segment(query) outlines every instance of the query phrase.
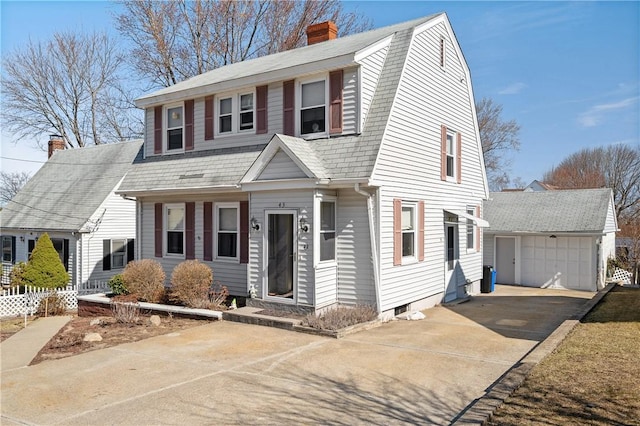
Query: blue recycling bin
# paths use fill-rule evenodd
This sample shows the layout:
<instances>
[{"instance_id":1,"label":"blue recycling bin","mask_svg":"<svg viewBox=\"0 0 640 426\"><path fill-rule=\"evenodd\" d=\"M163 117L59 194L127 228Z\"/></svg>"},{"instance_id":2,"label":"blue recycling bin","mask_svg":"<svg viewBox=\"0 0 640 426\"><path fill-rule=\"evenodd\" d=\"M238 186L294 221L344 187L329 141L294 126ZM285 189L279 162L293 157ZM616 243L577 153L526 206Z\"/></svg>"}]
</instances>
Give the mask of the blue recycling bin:
<instances>
[{"instance_id":1,"label":"blue recycling bin","mask_svg":"<svg viewBox=\"0 0 640 426\"><path fill-rule=\"evenodd\" d=\"M489 265L484 265L483 270L483 277L481 283L481 293L489 293L495 291L495 285L496 277L497 273L493 267Z\"/></svg>"}]
</instances>

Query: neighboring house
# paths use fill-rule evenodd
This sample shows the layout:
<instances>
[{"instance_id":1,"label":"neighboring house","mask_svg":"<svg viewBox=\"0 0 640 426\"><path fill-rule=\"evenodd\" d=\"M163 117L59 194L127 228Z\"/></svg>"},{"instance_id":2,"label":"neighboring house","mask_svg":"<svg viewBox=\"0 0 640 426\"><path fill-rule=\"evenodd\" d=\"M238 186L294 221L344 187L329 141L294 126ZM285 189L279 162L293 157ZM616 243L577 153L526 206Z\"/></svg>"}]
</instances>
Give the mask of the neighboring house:
<instances>
[{"instance_id":1,"label":"neighboring house","mask_svg":"<svg viewBox=\"0 0 640 426\"><path fill-rule=\"evenodd\" d=\"M537 191L542 191L557 190L561 188L541 181L535 180L534 179L527 187L522 190L526 192Z\"/></svg>"},{"instance_id":2,"label":"neighboring house","mask_svg":"<svg viewBox=\"0 0 640 426\"><path fill-rule=\"evenodd\" d=\"M115 190L131 166L134 159L141 150L142 140L65 150L63 139L53 137L49 144L49 159L40 169L0 212L0 233L2 242L3 284L8 284L8 272L16 262L28 260L37 239L43 233L48 233L74 285L98 280L105 281L120 271L134 255L135 221L135 201L125 199L115 194Z\"/></svg>"},{"instance_id":3,"label":"neighboring house","mask_svg":"<svg viewBox=\"0 0 640 426\"><path fill-rule=\"evenodd\" d=\"M371 304L383 315L427 307L479 291L482 274L481 233L481 206L488 193L469 70L445 13L337 39L333 23L316 24L307 30L309 46L222 67L137 99L137 105L146 111L145 159L137 162L117 192L138 201L138 257L159 259L167 274L184 259L199 259L213 268L215 280L227 286L232 295L250 296L249 304L313 311L339 304Z\"/></svg>"},{"instance_id":4,"label":"neighboring house","mask_svg":"<svg viewBox=\"0 0 640 426\"><path fill-rule=\"evenodd\" d=\"M582 190L566 190L490 193L490 199L484 202L484 216L491 226L484 231L484 264L494 266L497 273L496 282L501 283L540 287L564 288L593 291L603 288L606 276L607 259L615 255L615 235L617 227L612 191L608 189L586 189Z\"/></svg>"}]
</instances>

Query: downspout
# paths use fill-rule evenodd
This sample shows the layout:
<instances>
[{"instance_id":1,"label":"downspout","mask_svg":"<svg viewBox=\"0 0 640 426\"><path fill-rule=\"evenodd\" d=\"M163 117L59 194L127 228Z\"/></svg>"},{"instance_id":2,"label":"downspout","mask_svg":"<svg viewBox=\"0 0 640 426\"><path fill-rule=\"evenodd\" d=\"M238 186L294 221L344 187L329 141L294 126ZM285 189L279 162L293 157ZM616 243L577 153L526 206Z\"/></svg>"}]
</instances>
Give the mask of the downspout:
<instances>
[{"instance_id":1,"label":"downspout","mask_svg":"<svg viewBox=\"0 0 640 426\"><path fill-rule=\"evenodd\" d=\"M379 263L377 250L375 226L373 215L373 210L374 208L372 195L368 192L360 189L360 184L355 182L354 191L357 193L367 198L367 203L368 217L370 236L371 253L374 273L374 285L376 297L376 304L378 313L382 314L381 307L380 281L379 272Z\"/></svg>"}]
</instances>

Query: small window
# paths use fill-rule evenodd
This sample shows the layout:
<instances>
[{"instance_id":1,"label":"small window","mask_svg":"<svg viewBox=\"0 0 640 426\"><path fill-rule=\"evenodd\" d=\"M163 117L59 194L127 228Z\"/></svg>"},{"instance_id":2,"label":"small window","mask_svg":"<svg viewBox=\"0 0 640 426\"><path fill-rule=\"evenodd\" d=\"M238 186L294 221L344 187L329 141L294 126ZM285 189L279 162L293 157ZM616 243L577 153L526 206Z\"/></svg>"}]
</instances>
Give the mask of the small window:
<instances>
[{"instance_id":1,"label":"small window","mask_svg":"<svg viewBox=\"0 0 640 426\"><path fill-rule=\"evenodd\" d=\"M240 131L249 130L253 129L254 115L254 110L253 93L240 95Z\"/></svg>"},{"instance_id":2,"label":"small window","mask_svg":"<svg viewBox=\"0 0 640 426\"><path fill-rule=\"evenodd\" d=\"M455 148L456 148L454 139L454 134L447 132L446 137L446 177L455 177Z\"/></svg>"},{"instance_id":3,"label":"small window","mask_svg":"<svg viewBox=\"0 0 640 426\"><path fill-rule=\"evenodd\" d=\"M34 239L29 239L28 242L28 255L27 259L31 259L31 255L35 247L36 240Z\"/></svg>"},{"instance_id":4,"label":"small window","mask_svg":"<svg viewBox=\"0 0 640 426\"><path fill-rule=\"evenodd\" d=\"M111 255L112 257L111 261L111 265L113 269L119 269L123 268L126 264L127 254L126 250L127 246L127 241L124 239L111 240Z\"/></svg>"},{"instance_id":5,"label":"small window","mask_svg":"<svg viewBox=\"0 0 640 426\"><path fill-rule=\"evenodd\" d=\"M402 237L402 256L405 257L415 256L416 250L416 209L415 205L411 205L403 204L402 207L401 223Z\"/></svg>"},{"instance_id":6,"label":"small window","mask_svg":"<svg viewBox=\"0 0 640 426\"><path fill-rule=\"evenodd\" d=\"M177 106L175 107L166 108L167 116L167 123L166 144L167 150L179 150L183 148L183 106Z\"/></svg>"},{"instance_id":7,"label":"small window","mask_svg":"<svg viewBox=\"0 0 640 426\"><path fill-rule=\"evenodd\" d=\"M233 106L232 97L225 98L219 99L219 109L218 107L219 115L219 133L229 133L233 131L232 118Z\"/></svg>"},{"instance_id":8,"label":"small window","mask_svg":"<svg viewBox=\"0 0 640 426\"><path fill-rule=\"evenodd\" d=\"M466 236L467 250L471 250L475 248L474 234L474 225L473 220L467 219L466 232ZM475 213L475 208L471 207L467 207L466 213L474 217Z\"/></svg>"},{"instance_id":9,"label":"small window","mask_svg":"<svg viewBox=\"0 0 640 426\"><path fill-rule=\"evenodd\" d=\"M165 210L166 214L165 220L166 228L166 254L183 255L184 253L184 241L185 219L185 210L183 205L168 205Z\"/></svg>"},{"instance_id":10,"label":"small window","mask_svg":"<svg viewBox=\"0 0 640 426\"><path fill-rule=\"evenodd\" d=\"M301 97L300 122L301 134L312 134L325 132L326 103L325 98L325 81L321 80L304 84L301 85Z\"/></svg>"},{"instance_id":11,"label":"small window","mask_svg":"<svg viewBox=\"0 0 640 426\"><path fill-rule=\"evenodd\" d=\"M216 258L238 259L239 228L239 209L237 203L226 203L216 205L216 246L217 244Z\"/></svg>"},{"instance_id":12,"label":"small window","mask_svg":"<svg viewBox=\"0 0 640 426\"><path fill-rule=\"evenodd\" d=\"M319 232L320 250L320 261L324 261L335 260L335 251L336 231L335 202L322 201L320 204L320 228Z\"/></svg>"},{"instance_id":13,"label":"small window","mask_svg":"<svg viewBox=\"0 0 640 426\"><path fill-rule=\"evenodd\" d=\"M13 240L11 236L2 236L2 262L7 263L12 263L13 259Z\"/></svg>"},{"instance_id":14,"label":"small window","mask_svg":"<svg viewBox=\"0 0 640 426\"><path fill-rule=\"evenodd\" d=\"M61 261L67 271L69 266L69 255L68 251L69 245L69 240L60 238L50 238L55 250L58 254Z\"/></svg>"}]
</instances>

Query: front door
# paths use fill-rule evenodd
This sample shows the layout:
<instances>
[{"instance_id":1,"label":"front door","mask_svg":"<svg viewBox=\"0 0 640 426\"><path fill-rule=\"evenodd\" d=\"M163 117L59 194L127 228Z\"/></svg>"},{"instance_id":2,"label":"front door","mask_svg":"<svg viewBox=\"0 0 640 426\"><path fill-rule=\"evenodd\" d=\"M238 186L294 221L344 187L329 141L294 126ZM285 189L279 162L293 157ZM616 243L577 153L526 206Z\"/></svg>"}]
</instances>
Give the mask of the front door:
<instances>
[{"instance_id":1,"label":"front door","mask_svg":"<svg viewBox=\"0 0 640 426\"><path fill-rule=\"evenodd\" d=\"M445 223L445 245L446 249L445 258L445 303L457 299L457 289L456 274L455 270L457 266L458 257L457 242L457 233L456 231L457 225L449 223Z\"/></svg>"},{"instance_id":2,"label":"front door","mask_svg":"<svg viewBox=\"0 0 640 426\"><path fill-rule=\"evenodd\" d=\"M296 211L278 211L277 213L273 212L267 212L267 239L266 243L267 283L266 288L267 292L266 297L294 301L295 297L296 265L297 255L295 247L297 239L296 234Z\"/></svg>"},{"instance_id":3,"label":"front door","mask_svg":"<svg viewBox=\"0 0 640 426\"><path fill-rule=\"evenodd\" d=\"M497 274L496 277L496 282L503 284L515 284L515 247L516 239L512 237L496 237L496 260L495 269Z\"/></svg>"}]
</instances>

